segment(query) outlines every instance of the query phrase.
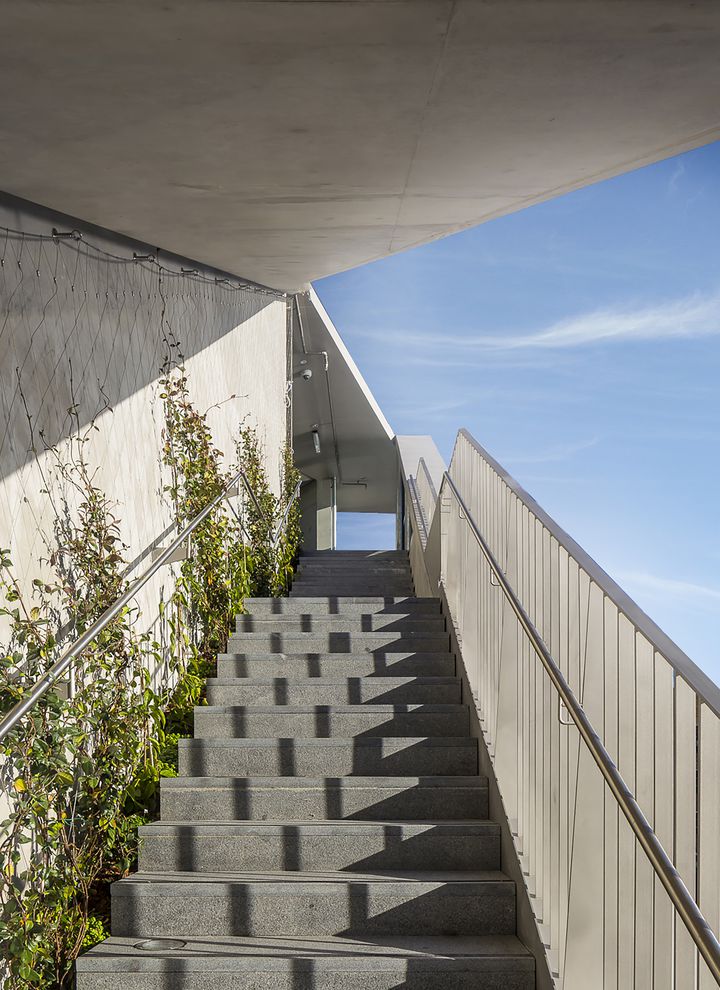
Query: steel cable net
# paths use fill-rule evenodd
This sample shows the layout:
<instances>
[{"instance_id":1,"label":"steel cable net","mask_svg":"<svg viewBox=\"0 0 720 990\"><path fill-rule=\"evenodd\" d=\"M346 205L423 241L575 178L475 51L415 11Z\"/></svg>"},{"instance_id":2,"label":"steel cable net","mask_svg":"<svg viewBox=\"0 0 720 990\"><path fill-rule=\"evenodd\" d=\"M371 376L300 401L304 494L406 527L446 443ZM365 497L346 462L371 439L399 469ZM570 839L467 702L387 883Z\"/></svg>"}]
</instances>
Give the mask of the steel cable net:
<instances>
[{"instance_id":1,"label":"steel cable net","mask_svg":"<svg viewBox=\"0 0 720 990\"><path fill-rule=\"evenodd\" d=\"M217 273L165 261L159 256L118 247L114 240L46 226L47 232L35 233L0 225L0 546L11 548L19 578L29 576L45 552L42 530L51 527L36 466L44 450L99 423L88 453L109 496L121 502L124 526L133 555L168 524L167 510L153 504L162 486L158 464L161 415L156 386L164 371L189 361L193 366L193 381L204 408L224 398L228 351L218 350L234 329L245 326L257 316L282 344L282 365L278 373L255 366L261 357L269 367L272 356L253 352L244 360L246 378L251 375L267 392L270 373L285 385L283 294ZM237 427L253 397L241 408L228 409L227 421ZM203 350L214 357L192 362ZM5 210L4 217L11 222L18 216ZM281 399L283 431L285 409Z\"/></svg>"}]
</instances>

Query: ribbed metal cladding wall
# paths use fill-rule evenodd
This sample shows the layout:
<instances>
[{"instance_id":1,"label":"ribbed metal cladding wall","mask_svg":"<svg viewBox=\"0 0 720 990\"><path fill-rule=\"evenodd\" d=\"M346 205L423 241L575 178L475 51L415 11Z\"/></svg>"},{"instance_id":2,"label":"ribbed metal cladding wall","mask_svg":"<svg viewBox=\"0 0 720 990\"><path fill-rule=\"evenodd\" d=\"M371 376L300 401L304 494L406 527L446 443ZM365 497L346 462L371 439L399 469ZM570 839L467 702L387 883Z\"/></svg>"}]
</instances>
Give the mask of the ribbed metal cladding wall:
<instances>
[{"instance_id":1,"label":"ribbed metal cladding wall","mask_svg":"<svg viewBox=\"0 0 720 990\"><path fill-rule=\"evenodd\" d=\"M499 585L448 484L440 495L441 575L489 749L538 923L558 987L567 990L705 990L717 986L577 731ZM720 926L720 691L543 511L467 433L459 433L449 473L485 541L685 883L716 935ZM411 561L420 562L421 556L411 545Z\"/></svg>"}]
</instances>

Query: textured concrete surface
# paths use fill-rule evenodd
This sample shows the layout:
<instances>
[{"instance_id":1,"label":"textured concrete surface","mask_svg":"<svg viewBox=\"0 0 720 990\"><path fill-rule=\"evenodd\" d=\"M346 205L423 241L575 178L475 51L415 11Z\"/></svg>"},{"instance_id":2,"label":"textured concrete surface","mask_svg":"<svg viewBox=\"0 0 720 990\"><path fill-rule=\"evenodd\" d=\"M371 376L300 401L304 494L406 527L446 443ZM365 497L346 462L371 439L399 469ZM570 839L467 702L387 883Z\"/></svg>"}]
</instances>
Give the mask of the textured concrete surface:
<instances>
[{"instance_id":1,"label":"textured concrete surface","mask_svg":"<svg viewBox=\"0 0 720 990\"><path fill-rule=\"evenodd\" d=\"M413 736L436 737L461 736L468 728L468 711L466 705L395 705L376 704L364 706L360 705L330 706L325 705L264 707L260 706L195 707L194 734L196 739L251 738L266 738L273 735L280 738L292 738L296 740L319 737L376 737Z\"/></svg>"},{"instance_id":2,"label":"textured concrete surface","mask_svg":"<svg viewBox=\"0 0 720 990\"><path fill-rule=\"evenodd\" d=\"M378 598L343 596L341 603L336 596L323 596L315 598L306 595L304 600L287 598L279 599L246 599L246 606L250 614L259 618L285 614L306 614L312 617L324 615L387 614L411 614L417 611L425 615L440 615L439 603L437 599L411 597L387 598Z\"/></svg>"},{"instance_id":3,"label":"textured concrete surface","mask_svg":"<svg viewBox=\"0 0 720 990\"><path fill-rule=\"evenodd\" d=\"M440 687L458 689L459 678L394 678L367 664L368 653L329 659L345 663L345 677L331 682L319 677L314 654L274 655L293 677L257 679L258 669L273 661L261 652L222 660L220 665L238 665L232 678L224 672L209 685L210 701L219 693L245 697L245 704L200 706L195 713L195 739L180 741L180 777L162 781L161 820L140 828L140 872L112 885L112 939L86 956L79 965L80 990L98 990L112 973L143 990L195 990L211 972L219 985L265 987L269 990L361 990L449 990L532 990L535 963L516 939L516 887L501 870L500 825L487 819L488 785L477 771L477 739L470 739L468 704L439 702ZM149 953L130 938L181 938L192 930L192 945ZM389 693L407 691L432 688L437 696L428 704L382 700ZM298 624L293 613L275 615L268 624L280 630ZM203 936L214 939L213 964L203 971ZM255 941L255 959L248 958L246 938ZM411 654L402 660L417 665L423 654ZM350 935L362 938L365 948L346 940ZM401 622L422 621L423 610ZM432 660L455 660L447 650ZM239 633L238 640L252 640L253 633ZM334 704L317 703L329 694ZM329 602L319 602L321 617Z\"/></svg>"},{"instance_id":4,"label":"textured concrete surface","mask_svg":"<svg viewBox=\"0 0 720 990\"><path fill-rule=\"evenodd\" d=\"M247 676L251 670L256 677L314 678L319 677L376 676L383 677L387 675L452 676L455 672L455 657L448 652L432 652L409 649L393 651L378 650L371 653L316 653L308 654L268 653L238 653L221 655L218 661L218 674L228 677Z\"/></svg>"},{"instance_id":5,"label":"textured concrete surface","mask_svg":"<svg viewBox=\"0 0 720 990\"><path fill-rule=\"evenodd\" d=\"M309 824L295 821L275 823L199 823L191 821L172 823L164 818L163 822L141 827L139 869L144 872L184 871L209 872L257 871L422 870L430 863L438 870L497 870L500 865L499 827L494 822L409 824L405 822L359 823L322 821Z\"/></svg>"},{"instance_id":6,"label":"textured concrete surface","mask_svg":"<svg viewBox=\"0 0 720 990\"><path fill-rule=\"evenodd\" d=\"M234 937L206 939L190 936L182 950L146 952L139 956L135 938L113 937L79 963L78 990L116 990L118 974L130 990L177 990L186 986L198 990L246 990L248 981L261 990L397 990L400 986L412 990L532 990L534 984L533 959L514 936L438 937L351 938L249 939Z\"/></svg>"},{"instance_id":7,"label":"textured concrete surface","mask_svg":"<svg viewBox=\"0 0 720 990\"><path fill-rule=\"evenodd\" d=\"M719 6L715 0L583 0L508 0L498 4L467 0L399 0L395 2L226 2L222 0L104 0L1 0L0 91L13 97L4 102L0 148L0 173L6 190L262 282L286 288L365 262L709 141L720 135Z\"/></svg>"},{"instance_id":8,"label":"textured concrete surface","mask_svg":"<svg viewBox=\"0 0 720 990\"><path fill-rule=\"evenodd\" d=\"M293 775L305 776L390 775L467 775L477 772L477 741L466 738L405 738L360 737L353 739L291 739L207 739L179 740L179 766L181 774L214 776Z\"/></svg>"},{"instance_id":9,"label":"textured concrete surface","mask_svg":"<svg viewBox=\"0 0 720 990\"><path fill-rule=\"evenodd\" d=\"M445 619L441 616L418 616L411 613L398 613L390 615L359 613L351 616L314 615L300 615L296 618L286 619L283 623L283 630L306 631L323 631L330 630L355 631L378 631L382 630L403 631L445 631ZM264 631L277 628L277 619L270 615L269 616L240 615L236 621L236 632Z\"/></svg>"},{"instance_id":10,"label":"textured concrete surface","mask_svg":"<svg viewBox=\"0 0 720 990\"><path fill-rule=\"evenodd\" d=\"M285 678L259 679L216 678L208 679L206 693L208 704L212 706L235 705L267 705L280 703L294 705L330 705L391 703L414 704L455 704L461 701L460 685L455 678L395 678L391 677L379 678L353 676L340 681L316 678L298 681Z\"/></svg>"},{"instance_id":11,"label":"textured concrete surface","mask_svg":"<svg viewBox=\"0 0 720 990\"><path fill-rule=\"evenodd\" d=\"M501 874L496 872L465 874L431 872L398 874L298 873L290 881L285 873L234 873L230 874L170 873L139 873L112 885L112 934L121 936L137 934L171 937L175 933L191 931L199 935L280 935L294 936L326 934L458 935L515 934L515 887Z\"/></svg>"},{"instance_id":12,"label":"textured concrete surface","mask_svg":"<svg viewBox=\"0 0 720 990\"><path fill-rule=\"evenodd\" d=\"M403 651L413 647L420 652L438 652L449 648L449 637L447 633L427 633L410 631L406 633L386 632L352 632L304 633L291 630L286 632L280 627L273 632L236 634L230 637L228 644L229 651L251 653L256 650L260 652L288 653L327 652L342 653L384 651Z\"/></svg>"},{"instance_id":13,"label":"textured concrete surface","mask_svg":"<svg viewBox=\"0 0 720 990\"><path fill-rule=\"evenodd\" d=\"M406 821L474 820L487 818L487 785L482 777L366 777L357 776L344 778L274 777L182 777L161 779L161 805L163 821L229 821L237 819L273 820L353 819L379 821L401 818Z\"/></svg>"}]
</instances>

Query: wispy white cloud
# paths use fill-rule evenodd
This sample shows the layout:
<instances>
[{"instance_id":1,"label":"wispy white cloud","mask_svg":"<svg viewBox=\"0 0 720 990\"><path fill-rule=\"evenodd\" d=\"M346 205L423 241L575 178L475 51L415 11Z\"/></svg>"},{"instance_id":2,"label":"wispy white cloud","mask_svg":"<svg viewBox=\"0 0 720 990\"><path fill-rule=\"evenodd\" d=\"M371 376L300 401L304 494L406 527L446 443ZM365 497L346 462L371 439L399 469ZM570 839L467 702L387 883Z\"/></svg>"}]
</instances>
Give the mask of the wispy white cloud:
<instances>
[{"instance_id":1,"label":"wispy white cloud","mask_svg":"<svg viewBox=\"0 0 720 990\"><path fill-rule=\"evenodd\" d=\"M707 295L698 294L653 305L596 310L576 315L554 323L536 332L527 334L504 333L459 335L442 332L431 334L409 330L369 329L357 332L359 336L381 340L387 345L426 348L460 348L470 352L533 349L561 349L605 342L640 341L702 337L720 334L720 293Z\"/></svg>"},{"instance_id":2,"label":"wispy white cloud","mask_svg":"<svg viewBox=\"0 0 720 990\"><path fill-rule=\"evenodd\" d=\"M506 454L503 459L509 464L539 464L559 462L568 460L578 453L595 446L599 443L600 438L596 436L588 440L571 443L559 444L549 448L529 454L515 456Z\"/></svg>"},{"instance_id":3,"label":"wispy white cloud","mask_svg":"<svg viewBox=\"0 0 720 990\"><path fill-rule=\"evenodd\" d=\"M411 402L395 402L391 404L394 415L406 415L410 416L423 415L436 415L448 412L453 412L466 407L476 400L477 396L473 393L456 398L438 402L429 401L425 403Z\"/></svg>"},{"instance_id":4,"label":"wispy white cloud","mask_svg":"<svg viewBox=\"0 0 720 990\"><path fill-rule=\"evenodd\" d=\"M618 575L621 582L642 592L661 598L682 599L686 603L695 603L701 606L707 606L712 605L715 609L720 601L720 588L681 580L667 578L642 572L626 572Z\"/></svg>"},{"instance_id":5,"label":"wispy white cloud","mask_svg":"<svg viewBox=\"0 0 720 990\"><path fill-rule=\"evenodd\" d=\"M685 173L686 169L683 161L679 159L668 182L667 191L671 194L675 193L677 190L679 182L682 177Z\"/></svg>"}]
</instances>

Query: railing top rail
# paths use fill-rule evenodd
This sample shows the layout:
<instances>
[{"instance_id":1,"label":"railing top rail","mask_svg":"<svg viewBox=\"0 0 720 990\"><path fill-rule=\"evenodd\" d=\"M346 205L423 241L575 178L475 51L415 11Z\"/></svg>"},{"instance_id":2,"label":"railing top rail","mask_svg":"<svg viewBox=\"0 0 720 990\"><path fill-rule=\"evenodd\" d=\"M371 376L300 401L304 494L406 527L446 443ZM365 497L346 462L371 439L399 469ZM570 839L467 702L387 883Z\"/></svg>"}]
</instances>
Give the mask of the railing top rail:
<instances>
[{"instance_id":1,"label":"railing top rail","mask_svg":"<svg viewBox=\"0 0 720 990\"><path fill-rule=\"evenodd\" d=\"M286 526L290 511L298 497L301 489L302 482L298 481L292 494L285 508L281 519L276 529L273 533L273 545L277 544Z\"/></svg>"},{"instance_id":2,"label":"railing top rail","mask_svg":"<svg viewBox=\"0 0 720 990\"><path fill-rule=\"evenodd\" d=\"M603 569L534 499L475 439L466 429L462 428L458 432L490 466L507 486L534 515L591 579L684 679L700 698L716 714L720 718L720 687L693 662L682 650Z\"/></svg>"},{"instance_id":3,"label":"railing top rail","mask_svg":"<svg viewBox=\"0 0 720 990\"><path fill-rule=\"evenodd\" d=\"M597 765L624 815L702 956L718 984L720 984L720 944L646 818L583 709L533 623L515 594L508 580L485 540L452 478L446 471L442 485L448 485L472 533L529 640Z\"/></svg>"},{"instance_id":4,"label":"railing top rail","mask_svg":"<svg viewBox=\"0 0 720 990\"><path fill-rule=\"evenodd\" d=\"M217 496L213 499L191 520L181 530L166 549L161 552L147 569L130 584L125 591L109 608L105 610L91 626L66 649L60 657L32 687L28 695L16 703L0 722L0 742L61 677L70 665L135 597L145 584L168 562L179 547L223 500L231 494L231 490L242 482L259 512L266 517L244 472L241 468L227 482ZM277 530L277 540L287 519L287 512ZM297 488L287 508L297 495Z\"/></svg>"},{"instance_id":5,"label":"railing top rail","mask_svg":"<svg viewBox=\"0 0 720 990\"><path fill-rule=\"evenodd\" d=\"M424 458L420 457L418 464L418 476L422 472L424 475L432 497L435 502L437 499L437 491Z\"/></svg>"},{"instance_id":6,"label":"railing top rail","mask_svg":"<svg viewBox=\"0 0 720 990\"><path fill-rule=\"evenodd\" d=\"M411 496L411 508L418 527L422 548L424 549L427 543L429 533L427 521L423 507L417 489L416 479L410 475L406 480L407 486Z\"/></svg>"}]
</instances>

